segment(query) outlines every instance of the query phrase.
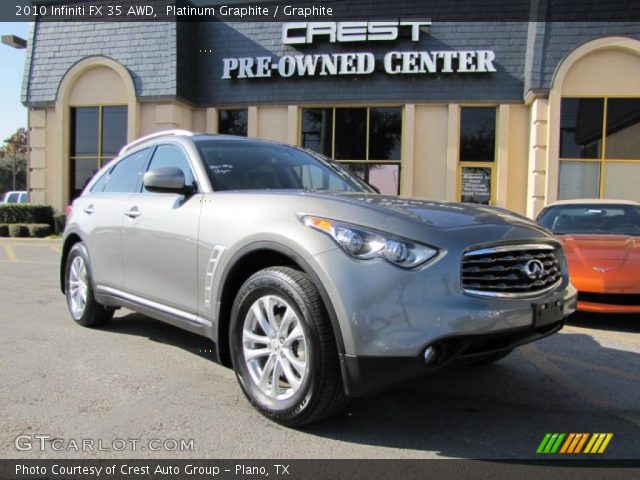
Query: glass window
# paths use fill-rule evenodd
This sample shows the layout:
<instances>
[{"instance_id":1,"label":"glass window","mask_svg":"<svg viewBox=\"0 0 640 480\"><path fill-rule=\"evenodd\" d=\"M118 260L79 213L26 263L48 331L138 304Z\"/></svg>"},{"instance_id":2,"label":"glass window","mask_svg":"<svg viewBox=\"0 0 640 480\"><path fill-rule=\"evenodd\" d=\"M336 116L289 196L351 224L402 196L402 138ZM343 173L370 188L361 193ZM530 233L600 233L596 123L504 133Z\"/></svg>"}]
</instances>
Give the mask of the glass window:
<instances>
[{"instance_id":1,"label":"glass window","mask_svg":"<svg viewBox=\"0 0 640 480\"><path fill-rule=\"evenodd\" d=\"M74 108L71 117L72 123L71 127L72 131L71 155L75 157L97 157L99 154L99 107L84 107L82 108Z\"/></svg>"},{"instance_id":2,"label":"glass window","mask_svg":"<svg viewBox=\"0 0 640 480\"><path fill-rule=\"evenodd\" d=\"M495 143L496 109L493 107L465 107L461 109L460 152L460 162L473 161L479 161L483 162L494 161L495 155Z\"/></svg>"},{"instance_id":3,"label":"glass window","mask_svg":"<svg viewBox=\"0 0 640 480\"><path fill-rule=\"evenodd\" d=\"M606 146L606 159L640 159L640 98L609 98L607 103ZM640 182L640 177L635 178Z\"/></svg>"},{"instance_id":4,"label":"glass window","mask_svg":"<svg viewBox=\"0 0 640 480\"><path fill-rule=\"evenodd\" d=\"M86 159L80 158L71 160L71 190L72 198L76 198L80 195L95 173L100 169L99 160L97 159Z\"/></svg>"},{"instance_id":5,"label":"glass window","mask_svg":"<svg viewBox=\"0 0 640 480\"><path fill-rule=\"evenodd\" d=\"M611 203L601 203L597 204L561 205L551 207L543 211L539 219L541 224L556 234L587 234L640 235L640 208L635 206Z\"/></svg>"},{"instance_id":6,"label":"glass window","mask_svg":"<svg viewBox=\"0 0 640 480\"><path fill-rule=\"evenodd\" d=\"M109 177L110 172L106 171L97 181L93 186L91 189L92 194L93 193L98 193L102 192L107 181Z\"/></svg>"},{"instance_id":7,"label":"glass window","mask_svg":"<svg viewBox=\"0 0 640 480\"><path fill-rule=\"evenodd\" d=\"M336 162L290 147L278 145L248 144L243 142L219 140L213 141L202 140L196 143L207 168L214 190L295 189L325 189L344 191L369 192L370 188L346 171Z\"/></svg>"},{"instance_id":8,"label":"glass window","mask_svg":"<svg viewBox=\"0 0 640 480\"><path fill-rule=\"evenodd\" d=\"M604 102L602 98L563 98L561 103L560 136L560 158L582 158L591 159L600 158L602 149L602 130Z\"/></svg>"},{"instance_id":9,"label":"glass window","mask_svg":"<svg viewBox=\"0 0 640 480\"><path fill-rule=\"evenodd\" d=\"M370 108L370 115L369 138L369 160L400 160L401 154L402 109L398 108Z\"/></svg>"},{"instance_id":10,"label":"glass window","mask_svg":"<svg viewBox=\"0 0 640 480\"><path fill-rule=\"evenodd\" d=\"M336 108L335 115L335 159L340 160L355 160L366 159L367 127L367 108Z\"/></svg>"},{"instance_id":11,"label":"glass window","mask_svg":"<svg viewBox=\"0 0 640 480\"><path fill-rule=\"evenodd\" d=\"M90 107L75 107L71 109L70 167L70 201L79 196L95 172L116 156L120 149L127 143L127 106L92 106Z\"/></svg>"},{"instance_id":12,"label":"glass window","mask_svg":"<svg viewBox=\"0 0 640 480\"><path fill-rule=\"evenodd\" d=\"M559 199L586 198L615 198L633 200L640 199L640 109L640 98L625 98L606 97L602 98L563 98L561 105L560 151L559 187L558 194Z\"/></svg>"},{"instance_id":13,"label":"glass window","mask_svg":"<svg viewBox=\"0 0 640 480\"><path fill-rule=\"evenodd\" d=\"M379 189L381 193L395 195L399 194L402 150L402 107L362 107L360 108L306 108L301 110L301 146L338 160L351 172L359 178Z\"/></svg>"},{"instance_id":14,"label":"glass window","mask_svg":"<svg viewBox=\"0 0 640 480\"><path fill-rule=\"evenodd\" d=\"M390 195L395 195L399 192L400 182L400 165L396 164L377 164L373 165L367 165L368 171L368 182L379 190L381 194Z\"/></svg>"},{"instance_id":15,"label":"glass window","mask_svg":"<svg viewBox=\"0 0 640 480\"><path fill-rule=\"evenodd\" d=\"M177 167L183 171L185 179L185 185L190 185L197 186L188 159L183 151L178 146L172 145L161 145L156 148L151 161L147 170L168 167Z\"/></svg>"},{"instance_id":16,"label":"glass window","mask_svg":"<svg viewBox=\"0 0 640 480\"><path fill-rule=\"evenodd\" d=\"M333 124L333 109L329 108L321 109L302 109L302 121L301 144L304 147L327 156L332 156Z\"/></svg>"},{"instance_id":17,"label":"glass window","mask_svg":"<svg viewBox=\"0 0 640 480\"><path fill-rule=\"evenodd\" d=\"M127 106L110 106L102 108L102 156L116 156L123 145L127 143Z\"/></svg>"},{"instance_id":18,"label":"glass window","mask_svg":"<svg viewBox=\"0 0 640 480\"><path fill-rule=\"evenodd\" d=\"M566 199L585 198L598 198L600 178L600 162L573 162L565 161L560 163L558 199L562 200Z\"/></svg>"},{"instance_id":19,"label":"glass window","mask_svg":"<svg viewBox=\"0 0 640 480\"><path fill-rule=\"evenodd\" d=\"M464 202L489 205L491 200L491 167L484 168L480 167L471 167L463 166L461 176L461 201Z\"/></svg>"},{"instance_id":20,"label":"glass window","mask_svg":"<svg viewBox=\"0 0 640 480\"><path fill-rule=\"evenodd\" d=\"M604 171L604 198L620 198L640 202L640 162L629 162L623 163L611 162L607 162Z\"/></svg>"},{"instance_id":21,"label":"glass window","mask_svg":"<svg viewBox=\"0 0 640 480\"><path fill-rule=\"evenodd\" d=\"M114 193L134 193L138 191L138 187L149 149L144 149L119 161L112 170L104 191Z\"/></svg>"},{"instance_id":22,"label":"glass window","mask_svg":"<svg viewBox=\"0 0 640 480\"><path fill-rule=\"evenodd\" d=\"M218 131L220 134L224 134L242 136L247 136L248 126L248 109L234 109L232 110L218 110L218 121L219 119Z\"/></svg>"}]
</instances>

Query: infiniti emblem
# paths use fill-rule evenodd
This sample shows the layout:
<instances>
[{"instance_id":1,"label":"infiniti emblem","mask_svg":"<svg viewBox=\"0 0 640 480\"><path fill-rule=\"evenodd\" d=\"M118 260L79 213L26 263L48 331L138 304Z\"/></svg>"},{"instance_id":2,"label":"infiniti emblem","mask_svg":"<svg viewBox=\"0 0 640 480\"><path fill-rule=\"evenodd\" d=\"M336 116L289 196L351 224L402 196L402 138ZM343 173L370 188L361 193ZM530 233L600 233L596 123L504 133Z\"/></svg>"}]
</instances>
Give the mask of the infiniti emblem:
<instances>
[{"instance_id":1,"label":"infiniti emblem","mask_svg":"<svg viewBox=\"0 0 640 480\"><path fill-rule=\"evenodd\" d=\"M523 273L530 279L534 280L540 278L544 271L544 266L541 261L536 259L532 259L525 264L522 269Z\"/></svg>"}]
</instances>

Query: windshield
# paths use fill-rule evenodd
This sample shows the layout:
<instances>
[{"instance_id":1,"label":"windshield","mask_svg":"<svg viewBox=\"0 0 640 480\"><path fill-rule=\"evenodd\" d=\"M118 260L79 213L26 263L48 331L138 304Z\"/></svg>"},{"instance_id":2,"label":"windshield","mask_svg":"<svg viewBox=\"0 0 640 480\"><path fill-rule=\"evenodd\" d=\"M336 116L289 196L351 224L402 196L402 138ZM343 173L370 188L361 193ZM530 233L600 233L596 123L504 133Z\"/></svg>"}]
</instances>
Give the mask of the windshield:
<instances>
[{"instance_id":1,"label":"windshield","mask_svg":"<svg viewBox=\"0 0 640 480\"><path fill-rule=\"evenodd\" d=\"M619 205L613 204L601 205L596 204L592 205L561 205L549 208L540 217L538 222L556 234L607 234L630 235L640 235L640 207L629 205Z\"/></svg>"},{"instance_id":2,"label":"windshield","mask_svg":"<svg viewBox=\"0 0 640 480\"><path fill-rule=\"evenodd\" d=\"M333 161L297 148L276 144L243 142L236 140L201 140L196 142L211 181L214 191L236 190L283 189L325 190L354 192L375 193L373 189L356 176Z\"/></svg>"}]
</instances>

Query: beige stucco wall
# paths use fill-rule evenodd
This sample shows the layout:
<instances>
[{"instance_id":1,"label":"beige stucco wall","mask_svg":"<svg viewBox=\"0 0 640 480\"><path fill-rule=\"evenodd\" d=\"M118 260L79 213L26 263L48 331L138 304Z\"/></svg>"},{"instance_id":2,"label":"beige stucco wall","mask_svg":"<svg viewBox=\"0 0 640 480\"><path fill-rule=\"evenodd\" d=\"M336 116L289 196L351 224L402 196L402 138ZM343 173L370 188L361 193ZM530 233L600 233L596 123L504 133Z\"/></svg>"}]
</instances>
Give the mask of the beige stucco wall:
<instances>
[{"instance_id":1,"label":"beige stucco wall","mask_svg":"<svg viewBox=\"0 0 640 480\"><path fill-rule=\"evenodd\" d=\"M417 105L415 109L415 140L414 144L413 195L417 197L442 200L446 199L447 147L448 107L444 105ZM409 162L412 160L406 157L405 162Z\"/></svg>"},{"instance_id":2,"label":"beige stucco wall","mask_svg":"<svg viewBox=\"0 0 640 480\"><path fill-rule=\"evenodd\" d=\"M529 114L528 106L520 105L511 105L509 108L509 128L507 162L508 160L508 169L506 181L506 208L526 215L527 170L528 158Z\"/></svg>"},{"instance_id":3,"label":"beige stucco wall","mask_svg":"<svg viewBox=\"0 0 640 480\"><path fill-rule=\"evenodd\" d=\"M257 108L257 127L255 130L255 137L265 139L283 142L287 142L288 136L288 110L286 106L266 106Z\"/></svg>"}]
</instances>

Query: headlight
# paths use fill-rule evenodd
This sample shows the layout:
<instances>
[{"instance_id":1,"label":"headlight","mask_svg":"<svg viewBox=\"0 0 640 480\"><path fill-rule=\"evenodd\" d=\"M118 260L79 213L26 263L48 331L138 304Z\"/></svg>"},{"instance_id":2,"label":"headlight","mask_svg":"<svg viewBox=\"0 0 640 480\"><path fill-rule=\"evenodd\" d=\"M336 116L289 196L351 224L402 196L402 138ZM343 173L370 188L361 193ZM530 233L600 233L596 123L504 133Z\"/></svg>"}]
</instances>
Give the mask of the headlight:
<instances>
[{"instance_id":1,"label":"headlight","mask_svg":"<svg viewBox=\"0 0 640 480\"><path fill-rule=\"evenodd\" d=\"M332 220L313 216L302 216L302 223L330 235L347 253L355 258L363 260L378 258L382 258L396 265L406 268L414 268L439 254L437 249L385 234L374 232Z\"/></svg>"}]
</instances>

